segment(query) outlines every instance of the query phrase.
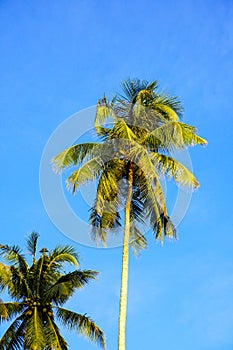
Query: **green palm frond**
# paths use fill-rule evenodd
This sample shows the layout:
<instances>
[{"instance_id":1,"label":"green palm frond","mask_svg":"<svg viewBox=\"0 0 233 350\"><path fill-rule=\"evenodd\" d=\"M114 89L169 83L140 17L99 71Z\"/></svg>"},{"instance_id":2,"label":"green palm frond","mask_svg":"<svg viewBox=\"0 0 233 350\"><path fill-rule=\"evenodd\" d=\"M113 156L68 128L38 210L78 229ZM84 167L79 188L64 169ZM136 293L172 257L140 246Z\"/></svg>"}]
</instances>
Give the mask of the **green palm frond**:
<instances>
[{"instance_id":1,"label":"green palm frond","mask_svg":"<svg viewBox=\"0 0 233 350\"><path fill-rule=\"evenodd\" d=\"M11 263L20 268L21 273L26 274L28 270L28 265L25 259L25 257L22 253L20 247L16 245L12 246L6 245L1 245L0 243L0 255L2 255L3 259Z\"/></svg>"},{"instance_id":2,"label":"green palm frond","mask_svg":"<svg viewBox=\"0 0 233 350\"><path fill-rule=\"evenodd\" d=\"M109 118L112 117L114 121L116 118L115 114L110 103L108 102L107 101L105 97L100 101L100 99L97 104L95 119L95 127L97 131L100 131L101 125L104 125Z\"/></svg>"},{"instance_id":3,"label":"green palm frond","mask_svg":"<svg viewBox=\"0 0 233 350\"><path fill-rule=\"evenodd\" d=\"M207 145L207 141L195 134L196 130L194 127L181 122L173 121L162 125L149 133L145 139L145 144L149 144L155 142L156 138L156 142L161 149L169 150L178 149L182 149L186 146L191 146L199 144L200 145Z\"/></svg>"},{"instance_id":4,"label":"green palm frond","mask_svg":"<svg viewBox=\"0 0 233 350\"><path fill-rule=\"evenodd\" d=\"M72 296L76 289L80 289L92 279L96 279L97 271L87 270L76 270L74 271L66 274L57 279L57 281L46 290L43 297L45 301L52 300L55 304L59 304L59 305L63 304Z\"/></svg>"},{"instance_id":5,"label":"green palm frond","mask_svg":"<svg viewBox=\"0 0 233 350\"><path fill-rule=\"evenodd\" d=\"M62 264L66 262L70 264L75 266L79 266L79 255L75 248L69 245L64 245L66 246L58 246L53 249L49 256L49 262L48 260L47 270L49 270L52 268L59 268L63 265Z\"/></svg>"},{"instance_id":6,"label":"green palm frond","mask_svg":"<svg viewBox=\"0 0 233 350\"><path fill-rule=\"evenodd\" d=\"M0 262L0 291L2 291L7 288L11 288L12 286L12 282L10 277L11 275L10 267Z\"/></svg>"},{"instance_id":7,"label":"green palm frond","mask_svg":"<svg viewBox=\"0 0 233 350\"><path fill-rule=\"evenodd\" d=\"M57 307L56 314L62 325L66 327L70 330L75 330L79 333L80 333L86 337L90 340L97 343L99 345L100 345L104 350L106 346L103 331L88 317L63 308Z\"/></svg>"},{"instance_id":8,"label":"green palm frond","mask_svg":"<svg viewBox=\"0 0 233 350\"><path fill-rule=\"evenodd\" d=\"M49 350L53 349L68 350L68 346L65 340L62 336L55 322L53 308L57 305L63 305L73 294L77 289L81 288L92 279L95 279L98 272L90 270L77 270L67 273L64 272L64 265L67 263L76 267L79 266L79 257L77 251L72 246L58 246L52 250L42 249L38 261L36 258L36 246L38 234L32 233L27 240L28 247L34 258L30 267L18 246L10 247L6 245L0 245L1 254L6 260L10 262L9 266L0 262L0 286L1 290L7 289L9 295L16 301L14 302L3 302L0 298L0 323L14 319L0 340L0 349L6 350L25 349Z\"/></svg>"},{"instance_id":9,"label":"green palm frond","mask_svg":"<svg viewBox=\"0 0 233 350\"><path fill-rule=\"evenodd\" d=\"M144 176L148 179L147 181L154 185L154 190L156 193L156 195L161 206L166 207L165 200L162 188L160 183L158 174L157 173L150 157L147 151L139 144L135 142L131 142L131 145L129 151L129 159L139 167L144 174Z\"/></svg>"},{"instance_id":10,"label":"green palm frond","mask_svg":"<svg viewBox=\"0 0 233 350\"><path fill-rule=\"evenodd\" d=\"M24 336L25 347L29 349L41 349L41 350L45 348L46 342L44 331L44 328L42 320L41 315L40 315L37 307L34 307L31 317L29 318L28 319L25 325L25 338Z\"/></svg>"},{"instance_id":11,"label":"green palm frond","mask_svg":"<svg viewBox=\"0 0 233 350\"><path fill-rule=\"evenodd\" d=\"M52 159L53 167L54 171L59 172L63 169L69 167L73 165L80 165L83 161L85 159L92 156L92 155L96 149L100 146L99 143L84 143L82 144L78 144L70 147L60 153Z\"/></svg>"},{"instance_id":12,"label":"green palm frond","mask_svg":"<svg viewBox=\"0 0 233 350\"><path fill-rule=\"evenodd\" d=\"M121 202L120 197L120 193L122 184L121 182L124 170L124 161L120 159L114 158L106 163L103 171L100 177L98 182L96 199L94 204L90 211L91 212L89 220L92 228L91 232L91 236L96 242L100 241L106 246L106 237L109 230L118 228L121 226L120 221L119 209Z\"/></svg>"},{"instance_id":13,"label":"green palm frond","mask_svg":"<svg viewBox=\"0 0 233 350\"><path fill-rule=\"evenodd\" d=\"M176 182L184 186L189 186L193 188L195 188L199 187L199 184L197 180L190 170L186 168L183 164L171 157L162 154L156 153L151 153L151 156L155 165L160 173L163 174L167 175L169 177L173 177Z\"/></svg>"},{"instance_id":14,"label":"green palm frond","mask_svg":"<svg viewBox=\"0 0 233 350\"><path fill-rule=\"evenodd\" d=\"M0 340L0 349L3 350L17 350L22 349L23 343L24 345L24 340L23 333L25 325L25 321L26 320L22 321L22 315L21 315L15 319L5 332Z\"/></svg>"},{"instance_id":15,"label":"green palm frond","mask_svg":"<svg viewBox=\"0 0 233 350\"><path fill-rule=\"evenodd\" d=\"M0 323L3 321L7 320L8 321L12 319L13 317L22 312L25 308L25 307L22 303L16 302L6 302L0 301Z\"/></svg>"},{"instance_id":16,"label":"green palm frond","mask_svg":"<svg viewBox=\"0 0 233 350\"><path fill-rule=\"evenodd\" d=\"M102 127L98 126L97 128L96 126L96 134L103 140L107 139L111 130L111 129L106 127Z\"/></svg>"},{"instance_id":17,"label":"green palm frond","mask_svg":"<svg viewBox=\"0 0 233 350\"><path fill-rule=\"evenodd\" d=\"M131 129L126 123L124 120L119 120L121 121L116 122L109 135L109 138L111 139L115 139L122 140L120 139L133 140L137 140L137 136L135 135Z\"/></svg>"},{"instance_id":18,"label":"green palm frond","mask_svg":"<svg viewBox=\"0 0 233 350\"><path fill-rule=\"evenodd\" d=\"M150 93L150 95L154 93L154 92L158 87L158 81L149 82L145 80L136 79L132 79L128 78L121 83L121 86L124 93L123 99L125 99L130 103L135 103L137 99L138 94L142 91Z\"/></svg>"},{"instance_id":19,"label":"green palm frond","mask_svg":"<svg viewBox=\"0 0 233 350\"><path fill-rule=\"evenodd\" d=\"M94 181L100 174L100 173L103 168L103 162L101 158L99 157L95 157L84 164L70 175L67 180L67 187L72 190L73 194L74 193L78 190L76 189L81 185L90 181Z\"/></svg>"},{"instance_id":20,"label":"green palm frond","mask_svg":"<svg viewBox=\"0 0 233 350\"><path fill-rule=\"evenodd\" d=\"M33 257L34 260L35 258L36 251L37 241L39 237L39 234L38 233L33 231L28 237L26 240L27 244L27 248L30 254L31 253Z\"/></svg>"},{"instance_id":21,"label":"green palm frond","mask_svg":"<svg viewBox=\"0 0 233 350\"><path fill-rule=\"evenodd\" d=\"M129 243L131 246L135 255L138 255L139 251L146 249L147 245L147 240L145 236L139 229L134 222L131 227L130 234L130 239Z\"/></svg>"},{"instance_id":22,"label":"green palm frond","mask_svg":"<svg viewBox=\"0 0 233 350\"><path fill-rule=\"evenodd\" d=\"M54 322L52 317L47 317L44 329L46 342L46 346L45 350L55 349L58 350L69 350L68 345L66 341L62 336L58 327L55 322Z\"/></svg>"},{"instance_id":23,"label":"green palm frond","mask_svg":"<svg viewBox=\"0 0 233 350\"><path fill-rule=\"evenodd\" d=\"M179 120L180 116L181 118L184 111L184 110L180 101L177 96L171 96L165 93L158 93L160 94L156 94L156 96L152 103L151 102L150 108L157 110L168 120Z\"/></svg>"}]
</instances>

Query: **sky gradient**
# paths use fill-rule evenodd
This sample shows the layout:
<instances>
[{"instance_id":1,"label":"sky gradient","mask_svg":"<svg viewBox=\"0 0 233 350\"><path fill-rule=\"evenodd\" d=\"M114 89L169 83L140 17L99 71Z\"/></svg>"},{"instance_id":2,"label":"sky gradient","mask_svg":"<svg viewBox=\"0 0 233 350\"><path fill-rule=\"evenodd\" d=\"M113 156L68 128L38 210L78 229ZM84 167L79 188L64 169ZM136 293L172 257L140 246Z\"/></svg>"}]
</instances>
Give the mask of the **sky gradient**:
<instances>
[{"instance_id":1,"label":"sky gradient","mask_svg":"<svg viewBox=\"0 0 233 350\"><path fill-rule=\"evenodd\" d=\"M73 244L81 254L81 267L102 271L97 280L75 295L67 307L89 314L105 332L109 350L117 350L117 325L121 264L121 249L96 249L82 246L68 239L51 222L43 206L39 185L39 169L42 152L49 137L59 124L78 111L94 105L104 92L109 96L120 90L119 84L121 80L130 76L150 80L159 80L161 88L180 97L185 109L184 121L197 127L200 135L208 140L208 147L196 147L190 151L195 174L202 186L194 193L188 212L179 227L179 239L175 242L167 242L162 246L155 242L152 234L148 234L149 246L138 258L130 255L129 300L127 327L127 349L137 349L143 348L165 350L230 350L233 346L233 263L232 254L233 240L231 223L232 199L232 84L233 62L233 1L229 0L129 1L44 1L1 0L0 5L0 39L1 101L0 105L1 171L0 191L1 195L1 243L24 245L24 238L32 229L40 232L40 245L52 248L56 244ZM81 337L64 332L70 344L70 350L89 350L98 348Z\"/></svg>"}]
</instances>

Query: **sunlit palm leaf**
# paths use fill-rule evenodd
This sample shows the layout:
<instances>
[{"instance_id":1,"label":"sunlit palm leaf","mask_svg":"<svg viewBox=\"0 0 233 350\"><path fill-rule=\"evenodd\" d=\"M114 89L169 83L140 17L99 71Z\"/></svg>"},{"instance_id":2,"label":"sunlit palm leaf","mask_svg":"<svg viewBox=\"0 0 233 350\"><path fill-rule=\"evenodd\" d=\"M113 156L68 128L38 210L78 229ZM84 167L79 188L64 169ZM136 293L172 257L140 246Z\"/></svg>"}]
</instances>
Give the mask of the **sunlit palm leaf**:
<instances>
[{"instance_id":1,"label":"sunlit palm leaf","mask_svg":"<svg viewBox=\"0 0 233 350\"><path fill-rule=\"evenodd\" d=\"M95 149L99 147L99 143L84 143L82 144L78 144L70 147L65 150L57 155L52 160L54 171L59 172L63 169L69 167L73 165L80 165L83 161L86 158L91 157Z\"/></svg>"},{"instance_id":2,"label":"sunlit palm leaf","mask_svg":"<svg viewBox=\"0 0 233 350\"><path fill-rule=\"evenodd\" d=\"M198 188L199 184L197 180L190 170L187 169L183 164L171 157L161 154L155 153L151 153L151 157L153 160L153 162L157 168L160 173L163 174L167 175L169 177L173 177L176 182L184 186L189 186L194 188Z\"/></svg>"}]
</instances>

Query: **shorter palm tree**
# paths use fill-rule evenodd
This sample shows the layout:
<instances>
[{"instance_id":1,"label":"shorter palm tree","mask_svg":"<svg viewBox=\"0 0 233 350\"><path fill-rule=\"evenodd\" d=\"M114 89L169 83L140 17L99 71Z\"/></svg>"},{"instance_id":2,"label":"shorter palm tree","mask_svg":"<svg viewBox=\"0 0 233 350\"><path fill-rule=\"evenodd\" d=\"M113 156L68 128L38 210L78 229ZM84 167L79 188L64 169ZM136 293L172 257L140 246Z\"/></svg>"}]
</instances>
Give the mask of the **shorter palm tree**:
<instances>
[{"instance_id":1,"label":"shorter palm tree","mask_svg":"<svg viewBox=\"0 0 233 350\"><path fill-rule=\"evenodd\" d=\"M96 278L97 272L90 270L79 270L78 254L74 248L70 246L58 246L49 252L46 248L40 249L40 255L38 259L36 257L38 234L34 232L29 235L27 242L27 248L32 256L32 264L30 267L26 259L19 246L0 245L0 255L9 265L0 262L0 291L6 290L13 300L12 302L0 302L0 322L14 319L0 340L0 349L4 350L9 349L13 350L18 349L41 350L68 350L68 344L61 334L55 319L70 330L75 330L86 337L90 340L97 343L104 349L105 343L103 331L96 325L92 319L87 316L66 309L62 307L74 293L78 289L82 287L92 279ZM68 263L76 267L75 271L64 273L64 264Z\"/></svg>"}]
</instances>

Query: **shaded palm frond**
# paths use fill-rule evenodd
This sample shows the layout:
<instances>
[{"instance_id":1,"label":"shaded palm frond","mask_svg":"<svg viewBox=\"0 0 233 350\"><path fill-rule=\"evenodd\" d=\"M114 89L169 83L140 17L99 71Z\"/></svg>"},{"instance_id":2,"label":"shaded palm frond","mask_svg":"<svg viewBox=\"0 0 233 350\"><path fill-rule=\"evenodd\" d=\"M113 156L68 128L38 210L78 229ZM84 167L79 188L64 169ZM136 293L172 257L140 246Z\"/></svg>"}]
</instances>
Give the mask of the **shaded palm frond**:
<instances>
[{"instance_id":1,"label":"shaded palm frond","mask_svg":"<svg viewBox=\"0 0 233 350\"><path fill-rule=\"evenodd\" d=\"M44 327L40 313L37 307L34 307L33 310L31 317L28 318L25 324L24 347L30 349L44 349L46 344L46 341L44 331Z\"/></svg>"},{"instance_id":2,"label":"shaded palm frond","mask_svg":"<svg viewBox=\"0 0 233 350\"><path fill-rule=\"evenodd\" d=\"M151 94L158 88L158 81L149 82L145 80L135 79L131 79L129 78L123 81L122 80L121 86L123 91L125 95L121 96L128 101L130 103L135 103L137 99L138 94L143 90Z\"/></svg>"},{"instance_id":3,"label":"shaded palm frond","mask_svg":"<svg viewBox=\"0 0 233 350\"><path fill-rule=\"evenodd\" d=\"M88 317L63 308L57 307L56 311L56 315L62 324L64 326L71 330L75 330L79 333L80 333L86 337L90 340L97 343L99 345L100 345L104 350L106 346L103 331Z\"/></svg>"},{"instance_id":4,"label":"shaded palm frond","mask_svg":"<svg viewBox=\"0 0 233 350\"><path fill-rule=\"evenodd\" d=\"M56 282L46 290L43 297L45 301L49 300L53 300L54 303L60 305L65 303L73 294L76 289L79 289L89 282L90 279L96 279L96 274L97 276L98 272L90 270L76 270L74 271L61 276L62 277L58 278Z\"/></svg>"},{"instance_id":5,"label":"shaded palm frond","mask_svg":"<svg viewBox=\"0 0 233 350\"><path fill-rule=\"evenodd\" d=\"M131 143L129 151L129 158L133 163L137 164L137 165L144 174L144 175L147 179L148 182L154 185L154 190L156 194L158 201L162 207L166 208L165 200L162 188L159 179L159 177L156 171L149 154L148 153L144 148L136 142L131 142Z\"/></svg>"},{"instance_id":6,"label":"shaded palm frond","mask_svg":"<svg viewBox=\"0 0 233 350\"><path fill-rule=\"evenodd\" d=\"M8 321L12 319L13 317L22 312L25 308L25 307L22 303L16 302L6 302L0 301L0 323L2 323L2 321Z\"/></svg>"},{"instance_id":7,"label":"shaded palm frond","mask_svg":"<svg viewBox=\"0 0 233 350\"><path fill-rule=\"evenodd\" d=\"M16 245L12 246L6 245L1 245L0 243L0 255L2 255L3 259L9 262L20 269L20 272L26 276L28 269L28 265L24 255L22 253L20 247Z\"/></svg>"},{"instance_id":8,"label":"shaded palm frond","mask_svg":"<svg viewBox=\"0 0 233 350\"><path fill-rule=\"evenodd\" d=\"M147 240L145 236L136 225L134 222L131 227L130 234L130 238L129 243L131 246L135 255L138 255L139 251L146 249L147 245Z\"/></svg>"},{"instance_id":9,"label":"shaded palm frond","mask_svg":"<svg viewBox=\"0 0 233 350\"><path fill-rule=\"evenodd\" d=\"M22 347L24 343L24 336L23 331L25 326L25 322L21 320L23 319L21 315L19 317L14 320L3 335L0 340L0 346L1 350L9 350L9 349L13 350L17 350L22 349Z\"/></svg>"},{"instance_id":10,"label":"shaded palm frond","mask_svg":"<svg viewBox=\"0 0 233 350\"><path fill-rule=\"evenodd\" d=\"M18 268L14 266L10 266L10 269L9 280L6 284L8 289L8 293L16 300L22 300L26 294L28 297L31 293L30 289L28 285L28 275L29 269L27 273L27 274L21 272L20 268Z\"/></svg>"},{"instance_id":11,"label":"shaded palm frond","mask_svg":"<svg viewBox=\"0 0 233 350\"><path fill-rule=\"evenodd\" d=\"M39 235L38 233L33 231L33 233L32 231L26 240L27 244L27 249L32 255L35 260L36 249L37 243L38 237L39 239Z\"/></svg>"},{"instance_id":12,"label":"shaded palm frond","mask_svg":"<svg viewBox=\"0 0 233 350\"><path fill-rule=\"evenodd\" d=\"M46 344L45 350L55 349L58 350L67 350L69 349L68 344L64 338L62 336L58 327L54 321L52 317L48 316L45 320L45 325L44 330L45 334Z\"/></svg>"}]
</instances>

